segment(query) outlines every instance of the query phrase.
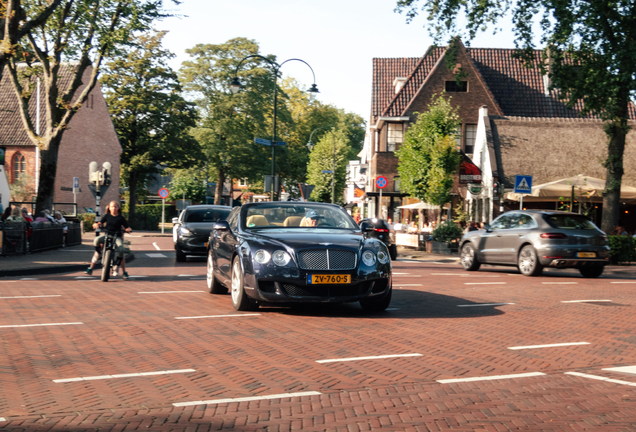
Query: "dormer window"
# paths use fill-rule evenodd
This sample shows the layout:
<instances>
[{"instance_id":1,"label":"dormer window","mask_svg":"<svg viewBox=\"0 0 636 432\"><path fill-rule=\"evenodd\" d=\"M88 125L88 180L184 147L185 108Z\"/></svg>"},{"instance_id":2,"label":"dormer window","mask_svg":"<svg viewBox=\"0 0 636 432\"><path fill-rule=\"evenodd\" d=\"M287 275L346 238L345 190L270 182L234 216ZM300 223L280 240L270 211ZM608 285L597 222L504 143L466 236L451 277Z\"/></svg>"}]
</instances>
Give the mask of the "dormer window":
<instances>
[{"instance_id":1,"label":"dormer window","mask_svg":"<svg viewBox=\"0 0 636 432\"><path fill-rule=\"evenodd\" d=\"M395 89L395 93L397 94L405 84L408 78L402 77L396 77L394 80L393 84Z\"/></svg>"},{"instance_id":2,"label":"dormer window","mask_svg":"<svg viewBox=\"0 0 636 432\"><path fill-rule=\"evenodd\" d=\"M445 88L446 92L467 92L468 90L468 85L467 81L462 81L458 82L455 80L451 81L446 81L445 84Z\"/></svg>"},{"instance_id":3,"label":"dormer window","mask_svg":"<svg viewBox=\"0 0 636 432\"><path fill-rule=\"evenodd\" d=\"M404 128L402 123L388 123L387 140L387 151L394 152L399 146L403 142L404 134Z\"/></svg>"}]
</instances>

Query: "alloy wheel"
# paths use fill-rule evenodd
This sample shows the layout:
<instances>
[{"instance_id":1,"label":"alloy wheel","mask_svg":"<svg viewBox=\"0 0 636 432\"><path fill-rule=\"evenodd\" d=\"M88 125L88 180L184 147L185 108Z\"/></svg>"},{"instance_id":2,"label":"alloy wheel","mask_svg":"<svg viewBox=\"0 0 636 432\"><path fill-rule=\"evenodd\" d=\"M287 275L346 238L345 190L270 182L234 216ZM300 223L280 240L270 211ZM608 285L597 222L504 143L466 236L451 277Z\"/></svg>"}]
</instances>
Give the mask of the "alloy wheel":
<instances>
[{"instance_id":1,"label":"alloy wheel","mask_svg":"<svg viewBox=\"0 0 636 432\"><path fill-rule=\"evenodd\" d=\"M462 250L462 254L461 261L464 268L468 268L472 266L474 259L474 252L473 248L469 247L464 247Z\"/></svg>"},{"instance_id":2,"label":"alloy wheel","mask_svg":"<svg viewBox=\"0 0 636 432\"><path fill-rule=\"evenodd\" d=\"M213 269L214 271L213 264L213 260L211 251L209 251L208 254L207 264L206 279L207 284L208 288L211 288L213 283Z\"/></svg>"},{"instance_id":3,"label":"alloy wheel","mask_svg":"<svg viewBox=\"0 0 636 432\"><path fill-rule=\"evenodd\" d=\"M233 304L238 304L240 299L241 282L240 281L240 265L238 261L239 260L235 260L232 273L231 293Z\"/></svg>"},{"instance_id":4,"label":"alloy wheel","mask_svg":"<svg viewBox=\"0 0 636 432\"><path fill-rule=\"evenodd\" d=\"M536 265L536 259L533 253L532 249L526 247L521 251L519 261L519 267L522 273L529 274L533 272Z\"/></svg>"}]
</instances>

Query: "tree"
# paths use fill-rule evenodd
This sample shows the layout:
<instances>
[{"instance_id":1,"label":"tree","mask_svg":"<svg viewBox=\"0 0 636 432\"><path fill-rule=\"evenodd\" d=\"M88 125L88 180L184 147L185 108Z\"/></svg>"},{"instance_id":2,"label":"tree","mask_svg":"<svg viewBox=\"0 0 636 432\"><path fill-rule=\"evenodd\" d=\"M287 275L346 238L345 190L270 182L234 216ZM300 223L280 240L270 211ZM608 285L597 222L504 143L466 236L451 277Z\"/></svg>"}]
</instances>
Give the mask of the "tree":
<instances>
[{"instance_id":1,"label":"tree","mask_svg":"<svg viewBox=\"0 0 636 432\"><path fill-rule=\"evenodd\" d=\"M134 39L134 46L123 55L109 62L106 66L104 75L101 80L105 87L105 95L123 151L121 156L122 176L129 189L129 219L134 222L138 186L144 184L149 175L159 171L159 166L165 167L182 168L194 165L203 157L198 143L188 132L195 126L197 117L193 104L185 101L181 95L182 90L176 74L166 63L175 55L162 48L161 41L166 32L153 32L140 35Z\"/></svg>"},{"instance_id":2,"label":"tree","mask_svg":"<svg viewBox=\"0 0 636 432\"><path fill-rule=\"evenodd\" d=\"M310 155L310 160L307 170L307 178L309 183L315 185L315 187L311 195L311 200L322 202L332 202L332 174L322 173L323 170L333 171L334 167L334 146L335 148L335 187L334 202L338 203L342 203L342 197L344 189L346 186L346 169L350 147L348 142L347 133L343 130L332 129L317 142Z\"/></svg>"},{"instance_id":3,"label":"tree","mask_svg":"<svg viewBox=\"0 0 636 432\"><path fill-rule=\"evenodd\" d=\"M14 53L8 58L8 67L12 84L17 98L24 129L31 140L40 150L40 168L36 211L52 207L58 154L62 136L74 115L81 107L95 85L104 59L116 53L122 46L129 44L135 32L147 29L155 19L167 16L163 11L163 0L65 0L62 7L56 7L47 20L29 28L23 28L25 36L17 47L10 48ZM33 80L42 79L45 109L43 127L38 133L28 108L33 89ZM25 17L36 16L42 13L42 1L28 0L21 6ZM83 82L85 71L90 76ZM66 72L63 80L62 70ZM171 2L178 4L177 0Z\"/></svg>"},{"instance_id":4,"label":"tree","mask_svg":"<svg viewBox=\"0 0 636 432\"><path fill-rule=\"evenodd\" d=\"M170 194L168 199L173 200L190 199L195 202L204 202L206 198L207 186L207 176L205 172L198 168L185 169L166 170L173 175L169 188Z\"/></svg>"},{"instance_id":5,"label":"tree","mask_svg":"<svg viewBox=\"0 0 636 432\"><path fill-rule=\"evenodd\" d=\"M617 225L619 217L620 189L623 173L623 157L628 126L630 100L636 91L636 57L633 50L636 45L636 3L632 1L528 0L476 2L469 2L458 0L425 0L421 8L433 24L430 28L437 40L446 35L461 35L457 29L458 17L466 17L467 38L472 40L477 32L498 21L512 11L518 55L528 67L534 59L535 21L540 20L541 43L545 45L542 73L549 73L553 88L559 89L559 96L571 107L581 100L585 104L581 114L591 113L599 116L604 122L604 128L608 141L608 154L604 164L607 171L606 186L603 196L603 212L601 228L608 233ZM409 22L417 15L419 0L397 0L397 10L406 12Z\"/></svg>"},{"instance_id":6,"label":"tree","mask_svg":"<svg viewBox=\"0 0 636 432\"><path fill-rule=\"evenodd\" d=\"M457 113L457 109L453 109L449 101L441 95L433 95L428 111L420 114L416 122L407 130L403 144L396 152L399 161L398 170L403 190L412 196L429 203L441 206L451 201L450 193L460 160L460 153L456 150L455 133L460 123Z\"/></svg>"}]
</instances>

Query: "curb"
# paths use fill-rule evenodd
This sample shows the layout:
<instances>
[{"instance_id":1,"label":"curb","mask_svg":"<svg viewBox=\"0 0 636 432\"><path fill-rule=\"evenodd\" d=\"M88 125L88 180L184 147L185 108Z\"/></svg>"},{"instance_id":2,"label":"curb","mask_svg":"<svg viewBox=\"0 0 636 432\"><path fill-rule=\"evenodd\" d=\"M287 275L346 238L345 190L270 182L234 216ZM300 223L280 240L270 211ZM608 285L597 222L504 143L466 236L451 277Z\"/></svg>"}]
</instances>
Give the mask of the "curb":
<instances>
[{"instance_id":1,"label":"curb","mask_svg":"<svg viewBox=\"0 0 636 432\"><path fill-rule=\"evenodd\" d=\"M85 270L88 264L78 264L74 265L63 265L52 267L28 268L12 270L0 270L0 277L40 275L54 274L72 272ZM134 254L130 253L125 256L125 263L132 262L135 258Z\"/></svg>"}]
</instances>

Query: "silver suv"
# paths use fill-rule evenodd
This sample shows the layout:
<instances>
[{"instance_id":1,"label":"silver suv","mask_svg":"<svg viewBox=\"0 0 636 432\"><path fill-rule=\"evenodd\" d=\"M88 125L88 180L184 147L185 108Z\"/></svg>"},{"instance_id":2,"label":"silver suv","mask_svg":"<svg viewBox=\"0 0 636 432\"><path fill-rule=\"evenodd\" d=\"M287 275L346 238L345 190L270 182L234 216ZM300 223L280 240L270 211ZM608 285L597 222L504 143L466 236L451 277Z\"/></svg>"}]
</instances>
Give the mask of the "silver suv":
<instances>
[{"instance_id":1,"label":"silver suv","mask_svg":"<svg viewBox=\"0 0 636 432\"><path fill-rule=\"evenodd\" d=\"M565 268L577 268L584 277L594 278L600 276L609 261L610 251L605 233L583 215L568 212L525 210L508 212L501 215L483 229L466 233L461 239L460 246L461 265L468 271L478 270L481 264L489 264L517 266L522 274L529 276L536 276L541 274L544 267Z\"/></svg>"}]
</instances>

